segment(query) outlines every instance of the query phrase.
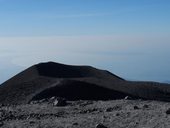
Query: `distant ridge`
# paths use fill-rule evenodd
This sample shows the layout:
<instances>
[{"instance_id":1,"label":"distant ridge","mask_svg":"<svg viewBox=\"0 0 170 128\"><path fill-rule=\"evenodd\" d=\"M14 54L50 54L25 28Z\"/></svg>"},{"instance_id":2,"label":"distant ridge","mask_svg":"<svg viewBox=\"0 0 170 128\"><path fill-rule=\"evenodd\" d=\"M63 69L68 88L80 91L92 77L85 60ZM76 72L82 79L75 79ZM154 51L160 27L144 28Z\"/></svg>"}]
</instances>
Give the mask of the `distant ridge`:
<instances>
[{"instance_id":1,"label":"distant ridge","mask_svg":"<svg viewBox=\"0 0 170 128\"><path fill-rule=\"evenodd\" d=\"M115 77L115 79L123 80L123 79L109 72L104 70L100 70L90 66L76 66L68 65L52 62L48 62L46 63L42 63L35 65L39 74L39 75L43 76L54 77L61 78L65 78L82 77L88 77L92 76L92 77L94 76L99 77L104 76L104 71L106 75L107 73Z\"/></svg>"},{"instance_id":2,"label":"distant ridge","mask_svg":"<svg viewBox=\"0 0 170 128\"><path fill-rule=\"evenodd\" d=\"M13 77L4 83L0 87L0 103L7 104L24 104L28 103L33 100L37 100L54 96L62 97L66 98L70 100L102 100L117 99L121 99L126 96L130 96L134 98L137 98L153 100L170 101L170 88L169 84L164 84L153 82L137 82L129 81L125 80L118 76L108 71L104 70L97 69L93 67L89 66L78 66L68 65L52 62L48 62L46 63L42 63L34 65Z\"/></svg>"}]
</instances>

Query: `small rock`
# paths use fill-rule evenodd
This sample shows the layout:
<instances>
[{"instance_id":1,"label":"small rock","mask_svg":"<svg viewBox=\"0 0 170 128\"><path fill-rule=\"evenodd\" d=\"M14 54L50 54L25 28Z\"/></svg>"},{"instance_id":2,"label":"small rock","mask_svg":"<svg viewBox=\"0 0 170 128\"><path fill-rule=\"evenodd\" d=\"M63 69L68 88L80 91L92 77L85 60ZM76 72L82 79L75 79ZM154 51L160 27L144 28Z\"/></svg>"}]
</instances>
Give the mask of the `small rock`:
<instances>
[{"instance_id":1,"label":"small rock","mask_svg":"<svg viewBox=\"0 0 170 128\"><path fill-rule=\"evenodd\" d=\"M170 112L170 107L166 112L166 114L168 114L169 116Z\"/></svg>"},{"instance_id":2,"label":"small rock","mask_svg":"<svg viewBox=\"0 0 170 128\"><path fill-rule=\"evenodd\" d=\"M4 107L5 105L4 104L0 104L0 107Z\"/></svg>"},{"instance_id":3,"label":"small rock","mask_svg":"<svg viewBox=\"0 0 170 128\"><path fill-rule=\"evenodd\" d=\"M134 106L135 111L136 110L140 108L138 106Z\"/></svg>"},{"instance_id":4,"label":"small rock","mask_svg":"<svg viewBox=\"0 0 170 128\"><path fill-rule=\"evenodd\" d=\"M78 125L77 121L76 123L73 123L73 125Z\"/></svg>"},{"instance_id":5,"label":"small rock","mask_svg":"<svg viewBox=\"0 0 170 128\"><path fill-rule=\"evenodd\" d=\"M66 106L67 104L66 100L62 98L59 98L53 102L53 105L56 106Z\"/></svg>"},{"instance_id":6,"label":"small rock","mask_svg":"<svg viewBox=\"0 0 170 128\"><path fill-rule=\"evenodd\" d=\"M127 96L123 99L126 100L132 100L132 97L128 96Z\"/></svg>"},{"instance_id":7,"label":"small rock","mask_svg":"<svg viewBox=\"0 0 170 128\"><path fill-rule=\"evenodd\" d=\"M80 107L84 107L88 105L93 104L93 102L91 101L79 101L80 103L79 107L80 105Z\"/></svg>"},{"instance_id":8,"label":"small rock","mask_svg":"<svg viewBox=\"0 0 170 128\"><path fill-rule=\"evenodd\" d=\"M145 108L149 108L149 105L146 105L146 104L142 107Z\"/></svg>"},{"instance_id":9,"label":"small rock","mask_svg":"<svg viewBox=\"0 0 170 128\"><path fill-rule=\"evenodd\" d=\"M40 102L38 101L31 101L30 104L38 104Z\"/></svg>"},{"instance_id":10,"label":"small rock","mask_svg":"<svg viewBox=\"0 0 170 128\"><path fill-rule=\"evenodd\" d=\"M104 119L108 118L106 116L102 116L103 120Z\"/></svg>"},{"instance_id":11,"label":"small rock","mask_svg":"<svg viewBox=\"0 0 170 128\"><path fill-rule=\"evenodd\" d=\"M94 127L97 128L107 128L107 127L100 123L101 124L98 124Z\"/></svg>"},{"instance_id":12,"label":"small rock","mask_svg":"<svg viewBox=\"0 0 170 128\"><path fill-rule=\"evenodd\" d=\"M31 117L29 114L26 119L29 120Z\"/></svg>"},{"instance_id":13,"label":"small rock","mask_svg":"<svg viewBox=\"0 0 170 128\"><path fill-rule=\"evenodd\" d=\"M33 124L35 123L35 121L31 121L28 123Z\"/></svg>"},{"instance_id":14,"label":"small rock","mask_svg":"<svg viewBox=\"0 0 170 128\"><path fill-rule=\"evenodd\" d=\"M116 114L115 116L119 116L121 114L117 113Z\"/></svg>"},{"instance_id":15,"label":"small rock","mask_svg":"<svg viewBox=\"0 0 170 128\"><path fill-rule=\"evenodd\" d=\"M115 111L119 111L123 108L121 106L115 105L117 106L107 108L106 110L105 108L105 112L111 112L115 110Z\"/></svg>"},{"instance_id":16,"label":"small rock","mask_svg":"<svg viewBox=\"0 0 170 128\"><path fill-rule=\"evenodd\" d=\"M1 127L5 124L3 122L0 122L0 127Z\"/></svg>"},{"instance_id":17,"label":"small rock","mask_svg":"<svg viewBox=\"0 0 170 128\"><path fill-rule=\"evenodd\" d=\"M36 119L39 120L41 119L41 116L37 115L39 116L36 116Z\"/></svg>"},{"instance_id":18,"label":"small rock","mask_svg":"<svg viewBox=\"0 0 170 128\"><path fill-rule=\"evenodd\" d=\"M112 112L113 110L113 108L108 108L104 111L108 112Z\"/></svg>"},{"instance_id":19,"label":"small rock","mask_svg":"<svg viewBox=\"0 0 170 128\"><path fill-rule=\"evenodd\" d=\"M55 99L55 96L54 96L49 99L52 101Z\"/></svg>"},{"instance_id":20,"label":"small rock","mask_svg":"<svg viewBox=\"0 0 170 128\"><path fill-rule=\"evenodd\" d=\"M39 103L42 103L46 101L46 99L43 99L39 100Z\"/></svg>"}]
</instances>

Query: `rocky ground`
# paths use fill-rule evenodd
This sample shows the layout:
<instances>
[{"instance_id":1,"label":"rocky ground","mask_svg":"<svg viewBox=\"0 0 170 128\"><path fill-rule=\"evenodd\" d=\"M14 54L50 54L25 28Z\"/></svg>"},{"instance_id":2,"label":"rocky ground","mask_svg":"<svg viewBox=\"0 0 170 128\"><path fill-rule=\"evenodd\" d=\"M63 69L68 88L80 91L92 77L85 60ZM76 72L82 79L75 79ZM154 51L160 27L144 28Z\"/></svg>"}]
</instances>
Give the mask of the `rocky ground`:
<instances>
[{"instance_id":1,"label":"rocky ground","mask_svg":"<svg viewBox=\"0 0 170 128\"><path fill-rule=\"evenodd\" d=\"M13 105L7 106L1 105L0 110L0 127L7 128L170 128L170 113L169 109L170 107L170 103L166 102L153 101L135 100L124 100L126 99L121 100L101 101L63 101L63 99L61 103L54 97L48 99L44 99L40 101L34 101L29 104L21 105ZM103 123L103 126L98 125Z\"/></svg>"}]
</instances>

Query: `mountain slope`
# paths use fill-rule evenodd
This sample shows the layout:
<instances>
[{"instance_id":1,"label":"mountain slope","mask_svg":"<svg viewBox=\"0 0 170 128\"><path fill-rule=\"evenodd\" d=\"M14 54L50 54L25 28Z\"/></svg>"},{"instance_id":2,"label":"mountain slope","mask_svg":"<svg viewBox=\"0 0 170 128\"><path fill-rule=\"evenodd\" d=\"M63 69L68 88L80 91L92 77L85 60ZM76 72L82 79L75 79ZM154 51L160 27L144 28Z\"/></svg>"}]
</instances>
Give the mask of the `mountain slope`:
<instances>
[{"instance_id":1,"label":"mountain slope","mask_svg":"<svg viewBox=\"0 0 170 128\"><path fill-rule=\"evenodd\" d=\"M33 100L37 100L54 96L64 97L70 100L86 99L91 100L98 100L119 99L123 98L128 95L135 98L141 98L146 99L157 100L170 101L170 86L167 84L163 84L151 82L137 82L127 81L109 72L104 70L100 70L89 66L73 66L56 63L52 62L42 63L33 66L25 70L7 81L0 86L0 103L7 104L23 104L28 103Z\"/></svg>"}]
</instances>

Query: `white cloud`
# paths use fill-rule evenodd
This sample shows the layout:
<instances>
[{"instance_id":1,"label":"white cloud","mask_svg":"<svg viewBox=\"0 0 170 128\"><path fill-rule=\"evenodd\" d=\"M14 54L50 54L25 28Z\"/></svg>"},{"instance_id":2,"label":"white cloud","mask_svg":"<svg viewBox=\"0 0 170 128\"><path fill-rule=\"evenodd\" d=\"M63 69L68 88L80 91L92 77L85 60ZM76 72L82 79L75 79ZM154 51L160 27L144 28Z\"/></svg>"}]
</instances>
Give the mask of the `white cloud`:
<instances>
[{"instance_id":1,"label":"white cloud","mask_svg":"<svg viewBox=\"0 0 170 128\"><path fill-rule=\"evenodd\" d=\"M151 37L124 35L125 36L115 35L107 35L105 36L70 36L48 37L8 37L0 38L0 56L1 60L8 57L13 64L21 66L29 66L36 63L43 61L56 61L65 63L84 64L94 64L101 61L105 60L110 61L109 59L118 60L126 58L126 59L133 58L129 56L134 56L139 57L142 55L148 55L148 59L156 55L163 56L169 53L170 44L166 42L169 38L159 37Z\"/></svg>"},{"instance_id":2,"label":"white cloud","mask_svg":"<svg viewBox=\"0 0 170 128\"><path fill-rule=\"evenodd\" d=\"M36 63L47 61L54 61L62 63L73 64L81 64L92 65L104 69L110 70L119 75L130 78L140 78L142 73L143 78L152 78L158 76L163 79L160 75L156 74L163 71L162 76L169 73L164 69L168 69L169 58L168 55L170 54L169 49L170 45L170 41L169 37L165 37L159 36L155 37L149 36L135 36L127 35L123 36L115 35L108 35L106 36L71 36L49 37L8 37L0 38L0 61L4 63L0 70L4 68L6 64L10 64L16 66L28 67ZM159 68L163 66L163 69ZM151 72L150 76L148 72Z\"/></svg>"}]
</instances>

